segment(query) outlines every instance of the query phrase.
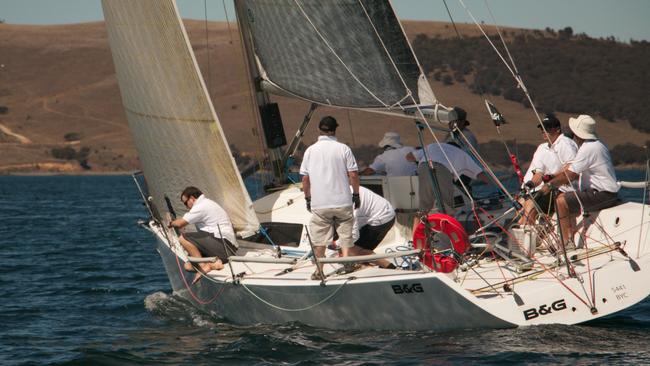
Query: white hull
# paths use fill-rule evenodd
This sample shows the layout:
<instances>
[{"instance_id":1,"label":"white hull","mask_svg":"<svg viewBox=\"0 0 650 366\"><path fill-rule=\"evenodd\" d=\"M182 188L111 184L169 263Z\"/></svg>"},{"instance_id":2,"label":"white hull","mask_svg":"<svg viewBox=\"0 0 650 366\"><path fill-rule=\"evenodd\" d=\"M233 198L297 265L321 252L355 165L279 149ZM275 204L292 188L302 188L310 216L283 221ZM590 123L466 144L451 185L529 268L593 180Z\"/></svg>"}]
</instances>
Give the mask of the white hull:
<instances>
[{"instance_id":1,"label":"white hull","mask_svg":"<svg viewBox=\"0 0 650 366\"><path fill-rule=\"evenodd\" d=\"M195 274L180 270L184 254L179 261L162 234L155 226L150 228L158 237L158 250L162 257L175 293L187 299L200 309L239 324L299 322L312 326L336 329L441 330L476 328L502 328L536 324L575 324L585 322L623 310L646 298L650 292L650 245L647 241L650 210L646 205L644 224L639 246L641 204L627 203L599 213L597 221L610 235L605 239L593 225L589 228L588 253L583 249L568 251L569 257L576 256L572 262L578 278L568 278L566 265L556 266L554 257L542 252L537 254L535 267L531 271L519 273L504 261L482 261L469 272L457 271L447 274L423 271L389 270L367 267L348 274L329 276L324 287L308 278L316 267L309 262L299 263L293 272L276 276L289 265L232 262L233 270L214 271L193 286L188 285ZM634 265L611 245L616 241L624 243L625 250L634 260ZM274 211L277 216L294 215L291 211L302 207L298 201L293 209L286 207ZM271 251L251 250L237 254L249 256L271 256ZM514 292L503 290L505 280L514 285ZM325 273L335 273L335 265L325 265ZM275 194L276 202L285 202L283 195L289 192ZM231 273L239 274L246 273L239 281L233 281ZM393 245L404 244L400 241L392 241ZM400 240L397 234L392 240Z\"/></svg>"}]
</instances>

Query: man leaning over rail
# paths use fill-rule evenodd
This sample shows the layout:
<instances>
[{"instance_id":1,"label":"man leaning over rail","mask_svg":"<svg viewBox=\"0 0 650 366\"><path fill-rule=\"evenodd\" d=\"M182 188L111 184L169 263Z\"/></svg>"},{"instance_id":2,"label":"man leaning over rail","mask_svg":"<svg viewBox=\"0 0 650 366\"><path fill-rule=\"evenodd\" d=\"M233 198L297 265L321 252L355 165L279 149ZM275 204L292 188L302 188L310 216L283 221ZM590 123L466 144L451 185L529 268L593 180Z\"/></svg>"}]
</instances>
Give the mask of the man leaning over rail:
<instances>
[{"instance_id":1,"label":"man leaning over rail","mask_svg":"<svg viewBox=\"0 0 650 366\"><path fill-rule=\"evenodd\" d=\"M180 243L191 257L218 257L215 263L198 263L199 269L206 273L212 270L221 270L228 261L228 257L236 253L237 249L237 244L231 221L227 213L220 205L204 196L198 188L190 186L184 189L181 195L181 201L189 210L183 217L170 222L168 227L182 228L190 224L195 225L197 232L183 232L179 238ZM186 270L190 271L194 269L191 262L186 262L184 266ZM201 274L197 273L192 283L196 283L201 278Z\"/></svg>"},{"instance_id":2,"label":"man leaning over rail","mask_svg":"<svg viewBox=\"0 0 650 366\"><path fill-rule=\"evenodd\" d=\"M557 187L579 179L579 191L560 193L557 198L556 206L559 217L564 247L575 246L573 242L573 235L575 231L575 218L581 211L586 212L599 210L614 206L619 202L617 193L619 188L609 150L598 138L596 131L596 121L588 115L581 115L576 118L569 118L569 126L574 135L574 139L579 146L578 151L574 159L561 170L554 174L554 178L542 187L541 192L546 194Z\"/></svg>"}]
</instances>

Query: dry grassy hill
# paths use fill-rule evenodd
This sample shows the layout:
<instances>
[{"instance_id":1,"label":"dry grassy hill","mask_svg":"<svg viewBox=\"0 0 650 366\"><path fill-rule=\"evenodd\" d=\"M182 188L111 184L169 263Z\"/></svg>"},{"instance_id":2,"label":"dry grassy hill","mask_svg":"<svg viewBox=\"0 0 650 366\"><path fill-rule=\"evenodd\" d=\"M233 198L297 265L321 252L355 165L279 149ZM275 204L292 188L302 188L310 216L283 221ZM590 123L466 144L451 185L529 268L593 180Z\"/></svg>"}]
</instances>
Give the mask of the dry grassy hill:
<instances>
[{"instance_id":1,"label":"dry grassy hill","mask_svg":"<svg viewBox=\"0 0 650 366\"><path fill-rule=\"evenodd\" d=\"M104 24L100 22L57 26L33 26L0 24L0 42L2 49L0 56L0 173L23 172L79 172L83 170L77 162L53 158L51 150L69 147L78 152L83 147L87 147L87 160L92 172L128 171L138 169L138 161L122 108ZM209 23L208 48L203 22L190 20L185 22L195 52L221 122L231 143L244 152L254 155L259 153L259 137L255 136L251 100L237 29L228 30L227 23ZM340 122L339 136L350 145L374 145L387 130L398 131L408 145L417 143L412 121L359 112L319 108L314 118L318 120L324 114L334 114ZM463 84L445 86L432 80L432 87L438 99L447 106L460 105L468 111L472 129L482 143L498 138L485 110L483 101ZM531 110L517 103L494 97L494 101L511 123L503 131L505 139L515 139L519 142L537 144L540 138ZM641 145L650 139L650 135L633 130L626 122L609 123L598 117L600 135L611 146L629 142ZM287 136L292 135L308 108L306 103L276 97L280 105ZM455 34L448 23L406 21L405 28L410 37L423 33L430 36L451 37ZM476 35L479 31L468 25L459 25L464 35ZM304 143L309 143L316 138L316 127L311 125ZM558 114L564 122L569 115Z\"/></svg>"}]
</instances>

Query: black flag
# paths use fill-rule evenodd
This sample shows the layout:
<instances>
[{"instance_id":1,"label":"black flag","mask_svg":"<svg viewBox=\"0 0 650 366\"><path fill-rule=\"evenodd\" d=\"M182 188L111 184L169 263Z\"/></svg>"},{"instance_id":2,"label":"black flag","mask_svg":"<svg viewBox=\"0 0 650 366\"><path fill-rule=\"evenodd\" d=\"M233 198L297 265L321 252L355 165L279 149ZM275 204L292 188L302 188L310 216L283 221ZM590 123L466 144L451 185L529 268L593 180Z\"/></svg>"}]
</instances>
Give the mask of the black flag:
<instances>
[{"instance_id":1,"label":"black flag","mask_svg":"<svg viewBox=\"0 0 650 366\"><path fill-rule=\"evenodd\" d=\"M485 103L492 120L494 124L498 127L502 124L506 124L507 123L504 117L497 109L492 103L485 99Z\"/></svg>"}]
</instances>

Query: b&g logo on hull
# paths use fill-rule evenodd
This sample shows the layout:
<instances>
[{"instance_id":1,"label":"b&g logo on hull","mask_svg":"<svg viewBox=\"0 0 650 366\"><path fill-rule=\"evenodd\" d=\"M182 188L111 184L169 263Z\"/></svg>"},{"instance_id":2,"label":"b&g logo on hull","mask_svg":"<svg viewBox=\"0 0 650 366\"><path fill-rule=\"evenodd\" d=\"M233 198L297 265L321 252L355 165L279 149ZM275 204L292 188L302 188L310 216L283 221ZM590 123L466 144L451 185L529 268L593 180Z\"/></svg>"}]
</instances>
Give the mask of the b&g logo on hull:
<instances>
[{"instance_id":1,"label":"b&g logo on hull","mask_svg":"<svg viewBox=\"0 0 650 366\"><path fill-rule=\"evenodd\" d=\"M395 294L403 294L416 293L420 293L424 292L424 291L420 283L414 283L414 284L392 285L391 284L392 289Z\"/></svg>"},{"instance_id":2,"label":"b&g logo on hull","mask_svg":"<svg viewBox=\"0 0 650 366\"><path fill-rule=\"evenodd\" d=\"M566 310L567 306L564 299L553 302L550 306L542 305L538 308L531 308L524 311L523 312L525 320L529 320L552 313L553 311L557 311Z\"/></svg>"}]
</instances>

